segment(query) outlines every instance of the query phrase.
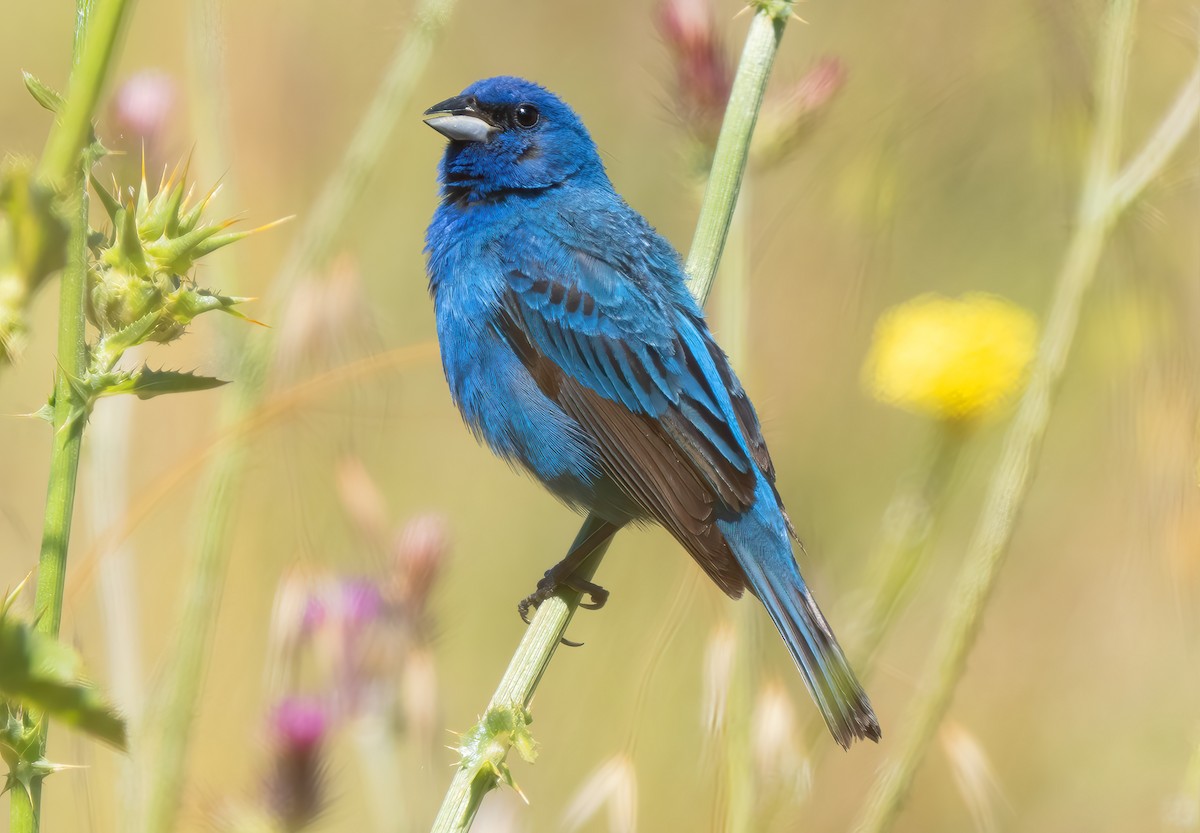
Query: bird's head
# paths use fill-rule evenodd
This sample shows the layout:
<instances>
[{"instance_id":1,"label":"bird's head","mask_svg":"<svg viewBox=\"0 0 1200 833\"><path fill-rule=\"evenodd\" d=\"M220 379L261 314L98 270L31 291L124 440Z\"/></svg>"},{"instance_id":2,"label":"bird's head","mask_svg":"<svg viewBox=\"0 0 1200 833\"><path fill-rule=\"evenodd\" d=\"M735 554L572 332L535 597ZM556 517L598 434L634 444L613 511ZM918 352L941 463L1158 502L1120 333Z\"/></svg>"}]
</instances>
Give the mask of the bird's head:
<instances>
[{"instance_id":1,"label":"bird's head","mask_svg":"<svg viewBox=\"0 0 1200 833\"><path fill-rule=\"evenodd\" d=\"M580 174L605 176L595 146L581 120L565 102L541 86L520 78L503 76L481 80L467 87L461 94L432 106L424 114L425 122L450 140L441 167L442 182L447 191L465 191L480 197L504 191L525 191L549 188Z\"/></svg>"}]
</instances>

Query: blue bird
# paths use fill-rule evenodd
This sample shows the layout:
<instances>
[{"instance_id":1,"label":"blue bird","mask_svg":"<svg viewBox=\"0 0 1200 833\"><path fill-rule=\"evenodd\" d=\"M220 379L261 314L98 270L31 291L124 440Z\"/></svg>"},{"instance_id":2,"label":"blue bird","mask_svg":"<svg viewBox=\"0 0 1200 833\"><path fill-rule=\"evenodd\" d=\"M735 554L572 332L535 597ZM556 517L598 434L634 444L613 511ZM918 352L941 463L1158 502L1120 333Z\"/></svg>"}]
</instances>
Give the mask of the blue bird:
<instances>
[{"instance_id":1,"label":"blue bird","mask_svg":"<svg viewBox=\"0 0 1200 833\"><path fill-rule=\"evenodd\" d=\"M513 76L482 80L426 111L425 122L450 140L440 166L441 200L426 234L427 267L444 370L453 399L470 429L499 456L524 468L569 506L592 513L591 533L546 577L531 601L540 601L559 583L590 592L597 607L608 594L569 573L595 545L629 522L657 522L668 530L721 589L736 599L747 587L765 605L837 743L847 748L857 738L880 739L880 728L866 696L799 571L791 547L792 530L774 484L775 473L754 408L707 326L703 312L685 285L685 274L677 252L615 192L585 125L566 103L541 86Z\"/></svg>"}]
</instances>

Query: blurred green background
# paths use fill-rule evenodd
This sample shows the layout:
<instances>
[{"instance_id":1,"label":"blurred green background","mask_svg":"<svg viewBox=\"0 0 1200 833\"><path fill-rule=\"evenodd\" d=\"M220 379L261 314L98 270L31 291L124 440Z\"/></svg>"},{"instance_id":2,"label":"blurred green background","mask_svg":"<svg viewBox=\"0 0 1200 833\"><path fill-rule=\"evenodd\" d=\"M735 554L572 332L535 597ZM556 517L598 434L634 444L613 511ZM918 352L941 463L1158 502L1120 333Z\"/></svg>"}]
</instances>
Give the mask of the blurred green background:
<instances>
[{"instance_id":1,"label":"blurred green background","mask_svg":"<svg viewBox=\"0 0 1200 833\"><path fill-rule=\"evenodd\" d=\"M1070 230L1090 115L1090 77L1101 3L1049 0L991 3L812 0L787 30L772 86L782 92L824 55L842 62L847 82L785 163L751 175L747 212L750 273L749 336L735 361L763 419L785 502L808 550L798 558L836 630L852 633L887 503L928 446L930 424L873 402L862 390L859 371L879 312L922 291L998 293L1042 315ZM1200 151L1194 138L1111 237L1003 580L951 712L954 726L989 763L976 772L938 746L921 771L898 830L1200 830L1200 772L1187 773L1200 738L1198 375L1200 368ZM379 569L337 494L338 461L361 457L396 523L431 510L444 516L452 544L432 602L439 716L428 755L404 737L402 830L427 828L451 774L453 734L476 721L524 628L513 607L571 541L579 519L476 445L453 411L434 352L426 348L413 360L318 390L253 431L214 649L197 718L182 829L208 829L210 813L230 798L254 794L264 765L269 623L278 579L293 567L358 575ZM591 128L617 189L679 248L686 249L698 206L674 109L675 71L650 2L461 2L377 173L339 240L345 304L323 303L322 337L265 300L247 308L287 345L269 383L276 393L354 359L435 338L421 251L443 142L418 117L424 108L488 74L524 74L563 94ZM613 594L605 610L580 614L568 633L587 647L558 652L533 705L538 764L513 763L528 807L510 792L491 796L477 830L565 830L572 798L598 766L618 755L641 830L721 830L725 750L702 726L705 645L735 609L661 530L622 532L598 578ZM198 97L189 57L188 3L138 4L114 75L115 87L151 68L171 81L169 121L148 152L160 164L193 153L200 186L224 176L219 212L244 215L252 224L310 211L412 16L409 2L261 0L220 4L225 74L201 85L228 95L228 159L198 139L215 131L193 123ZM180 469L216 444L221 391L152 400L115 412L130 444L111 459L84 458L63 632L108 691L151 691L172 645L186 555L197 539L195 504L202 468ZM762 830L842 830L851 823L917 688L994 460L1002 427L998 419L969 442L921 589L888 638L868 686L885 732L883 744L840 752L823 733L792 749L812 764L811 792L763 786ZM54 368L55 289L36 298L32 339L21 363L0 375L0 585L13 586L35 566L50 442L45 423L17 417L43 404ZM22 68L61 88L69 62L72 3L5 3L0 30L0 152L38 155L50 118L22 89ZM1126 150L1138 146L1193 65L1198 24L1194 3L1155 0L1142 3L1126 122ZM55 727L51 758L86 767L55 776L47 790L46 831L122 830L122 757ZM132 508L156 500L128 537L143 679L114 681L95 558L123 511L88 509L95 494L125 491ZM317 830L373 830L362 765L346 730L329 747L328 808ZM264 297L299 222L214 255L223 291ZM223 345L244 323L206 318L179 344L147 353L150 363L230 376L233 363ZM800 738L816 712L761 610L752 602L762 669L753 686L784 685ZM104 162L127 178L138 147L106 106L98 132L135 155ZM733 61L749 18L721 0L715 18ZM677 635L668 609L685 588ZM609 830L602 812L582 829Z\"/></svg>"}]
</instances>

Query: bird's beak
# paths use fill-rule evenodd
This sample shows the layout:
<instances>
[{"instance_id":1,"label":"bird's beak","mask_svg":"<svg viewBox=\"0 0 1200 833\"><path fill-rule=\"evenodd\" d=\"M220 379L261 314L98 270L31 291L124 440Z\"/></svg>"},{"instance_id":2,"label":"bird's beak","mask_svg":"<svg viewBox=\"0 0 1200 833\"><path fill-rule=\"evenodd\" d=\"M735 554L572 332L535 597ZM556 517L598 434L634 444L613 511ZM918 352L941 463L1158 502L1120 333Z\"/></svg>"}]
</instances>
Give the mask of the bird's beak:
<instances>
[{"instance_id":1,"label":"bird's beak","mask_svg":"<svg viewBox=\"0 0 1200 833\"><path fill-rule=\"evenodd\" d=\"M457 96L441 102L427 109L424 114L425 123L451 140L476 142L485 142L492 133L498 129L478 107L477 101L471 96Z\"/></svg>"}]
</instances>

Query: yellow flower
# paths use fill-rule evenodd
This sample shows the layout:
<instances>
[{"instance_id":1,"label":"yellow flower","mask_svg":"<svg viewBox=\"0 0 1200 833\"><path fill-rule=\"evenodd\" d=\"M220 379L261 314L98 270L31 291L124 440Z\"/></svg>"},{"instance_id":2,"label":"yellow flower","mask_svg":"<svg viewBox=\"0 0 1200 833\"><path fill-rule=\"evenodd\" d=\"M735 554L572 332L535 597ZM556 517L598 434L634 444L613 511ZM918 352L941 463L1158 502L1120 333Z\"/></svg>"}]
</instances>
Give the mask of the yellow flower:
<instances>
[{"instance_id":1,"label":"yellow flower","mask_svg":"<svg viewBox=\"0 0 1200 833\"><path fill-rule=\"evenodd\" d=\"M974 292L957 299L931 294L920 296L887 311L878 322L864 369L864 382L874 397L881 402L948 421L961 422L979 419L1009 400L1024 384L1026 371L1035 351L1036 323L1030 312L999 297Z\"/></svg>"}]
</instances>

